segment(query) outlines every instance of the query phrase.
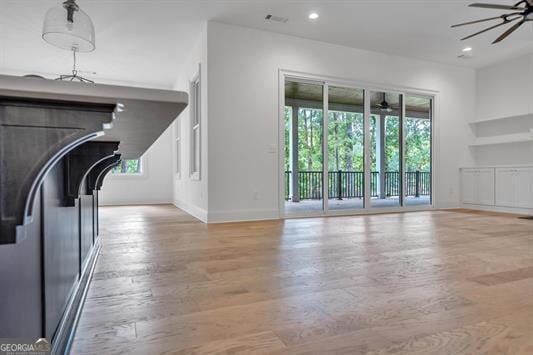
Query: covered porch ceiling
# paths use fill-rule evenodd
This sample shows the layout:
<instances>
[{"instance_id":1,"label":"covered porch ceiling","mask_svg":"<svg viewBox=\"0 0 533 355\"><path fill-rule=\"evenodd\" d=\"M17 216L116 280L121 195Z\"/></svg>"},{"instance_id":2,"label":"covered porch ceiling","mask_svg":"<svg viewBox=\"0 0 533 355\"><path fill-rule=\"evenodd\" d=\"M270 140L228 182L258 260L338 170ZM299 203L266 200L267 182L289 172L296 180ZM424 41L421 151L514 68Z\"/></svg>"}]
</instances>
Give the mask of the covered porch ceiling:
<instances>
[{"instance_id":1,"label":"covered porch ceiling","mask_svg":"<svg viewBox=\"0 0 533 355\"><path fill-rule=\"evenodd\" d=\"M292 105L296 104L303 107L306 106L310 108L322 108L323 104L323 85L292 81L285 81L285 100L287 105ZM328 99L329 110L364 113L364 91L361 89L356 89L343 87L329 86ZM412 95L405 95L406 114L408 117L425 118L429 119L431 116L431 99L427 97ZM395 93L374 92L370 92L371 112L377 114L382 113L382 107L379 105L385 100L389 105L391 112L386 112L392 115L398 114L400 107L400 95Z\"/></svg>"}]
</instances>

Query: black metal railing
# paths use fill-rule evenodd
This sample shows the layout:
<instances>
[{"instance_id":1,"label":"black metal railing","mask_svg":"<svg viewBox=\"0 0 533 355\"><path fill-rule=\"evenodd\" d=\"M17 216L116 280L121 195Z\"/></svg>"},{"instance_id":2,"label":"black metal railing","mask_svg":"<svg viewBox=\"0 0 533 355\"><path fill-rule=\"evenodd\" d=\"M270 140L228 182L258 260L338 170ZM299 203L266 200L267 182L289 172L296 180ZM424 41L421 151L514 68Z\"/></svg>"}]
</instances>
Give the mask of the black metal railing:
<instances>
[{"instance_id":1,"label":"black metal railing","mask_svg":"<svg viewBox=\"0 0 533 355\"><path fill-rule=\"evenodd\" d=\"M416 197L423 196L427 196L431 194L431 172L414 171L416 172L405 172L405 184L406 196L412 196Z\"/></svg>"},{"instance_id":2,"label":"black metal railing","mask_svg":"<svg viewBox=\"0 0 533 355\"><path fill-rule=\"evenodd\" d=\"M364 195L364 173L359 171L329 171L327 185L329 198L362 198ZM322 199L323 175L321 171L298 171L299 198L302 200L311 199ZM405 172L405 195L415 197L431 195L431 172L414 171L416 172ZM383 184L383 192L385 197L400 196L400 173L396 171L392 172L385 172ZM380 172L371 172L370 188L372 197L380 197L379 183L380 177ZM285 171L285 199L290 200L290 188L292 171Z\"/></svg>"},{"instance_id":3,"label":"black metal railing","mask_svg":"<svg viewBox=\"0 0 533 355\"><path fill-rule=\"evenodd\" d=\"M337 198L340 196L347 198L360 198L364 196L364 173L360 172L351 172L338 171L334 172L328 172L328 195L332 198Z\"/></svg>"},{"instance_id":4,"label":"black metal railing","mask_svg":"<svg viewBox=\"0 0 533 355\"><path fill-rule=\"evenodd\" d=\"M299 185L300 199L322 199L322 183L323 179L321 171L299 171Z\"/></svg>"}]
</instances>

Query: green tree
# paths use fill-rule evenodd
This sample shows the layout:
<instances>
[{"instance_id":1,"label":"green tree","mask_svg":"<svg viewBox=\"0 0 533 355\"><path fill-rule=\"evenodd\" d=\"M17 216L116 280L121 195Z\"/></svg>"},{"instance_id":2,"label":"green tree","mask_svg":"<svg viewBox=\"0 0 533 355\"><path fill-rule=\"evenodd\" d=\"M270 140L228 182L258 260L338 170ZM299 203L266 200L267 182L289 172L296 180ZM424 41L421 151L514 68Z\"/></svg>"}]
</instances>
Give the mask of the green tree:
<instances>
[{"instance_id":1,"label":"green tree","mask_svg":"<svg viewBox=\"0 0 533 355\"><path fill-rule=\"evenodd\" d=\"M328 167L329 171L341 170L346 171L364 171L364 117L362 113L335 111L329 111L328 138ZM323 110L308 108L299 108L298 113L298 166L301 171L322 171L323 159L322 145L323 137ZM431 165L431 121L427 119L405 118L404 123L405 165L406 171L430 171ZM400 162L399 157L400 148L399 131L399 118L395 116L385 116L385 145L386 171L399 171ZM371 171L377 171L376 161L377 121L380 115L371 115L370 135L371 157ZM290 140L292 107L285 107L285 165L290 168Z\"/></svg>"}]
</instances>

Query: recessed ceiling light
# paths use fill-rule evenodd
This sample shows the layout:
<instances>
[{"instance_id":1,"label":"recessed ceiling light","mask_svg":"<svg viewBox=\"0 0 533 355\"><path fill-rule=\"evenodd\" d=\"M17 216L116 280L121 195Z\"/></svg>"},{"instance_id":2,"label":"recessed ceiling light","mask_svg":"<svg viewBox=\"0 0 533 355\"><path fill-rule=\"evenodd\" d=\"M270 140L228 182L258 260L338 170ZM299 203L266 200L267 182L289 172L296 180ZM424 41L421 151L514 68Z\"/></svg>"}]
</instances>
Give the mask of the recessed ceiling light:
<instances>
[{"instance_id":1,"label":"recessed ceiling light","mask_svg":"<svg viewBox=\"0 0 533 355\"><path fill-rule=\"evenodd\" d=\"M315 12L311 12L308 17L311 20L315 20L319 18L319 17L318 13Z\"/></svg>"},{"instance_id":2,"label":"recessed ceiling light","mask_svg":"<svg viewBox=\"0 0 533 355\"><path fill-rule=\"evenodd\" d=\"M471 47L467 47L463 48L462 52L470 52L474 49Z\"/></svg>"}]
</instances>

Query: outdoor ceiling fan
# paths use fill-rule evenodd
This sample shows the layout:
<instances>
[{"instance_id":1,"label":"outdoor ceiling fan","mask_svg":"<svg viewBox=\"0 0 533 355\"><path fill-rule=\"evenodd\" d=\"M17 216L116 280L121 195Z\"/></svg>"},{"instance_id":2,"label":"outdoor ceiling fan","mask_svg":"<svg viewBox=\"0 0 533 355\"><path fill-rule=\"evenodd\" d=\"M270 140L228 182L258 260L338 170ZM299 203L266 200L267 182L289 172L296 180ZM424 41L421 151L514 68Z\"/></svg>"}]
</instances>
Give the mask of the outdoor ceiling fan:
<instances>
[{"instance_id":1,"label":"outdoor ceiling fan","mask_svg":"<svg viewBox=\"0 0 533 355\"><path fill-rule=\"evenodd\" d=\"M392 111L392 108L388 102L387 103L386 97L386 93L383 93L383 97L382 101L378 104L377 105L381 111L390 112Z\"/></svg>"},{"instance_id":2,"label":"outdoor ceiling fan","mask_svg":"<svg viewBox=\"0 0 533 355\"><path fill-rule=\"evenodd\" d=\"M466 40L478 35L505 25L514 22L514 25L510 27L495 40L491 43L494 44L501 42L525 23L529 21L533 21L533 0L522 0L512 5L503 5L479 3L470 4L469 7L514 11L509 13L498 16L472 21L451 26L452 28L496 20L501 20L501 22L495 25L491 26L473 34L463 38L460 40Z\"/></svg>"}]
</instances>

